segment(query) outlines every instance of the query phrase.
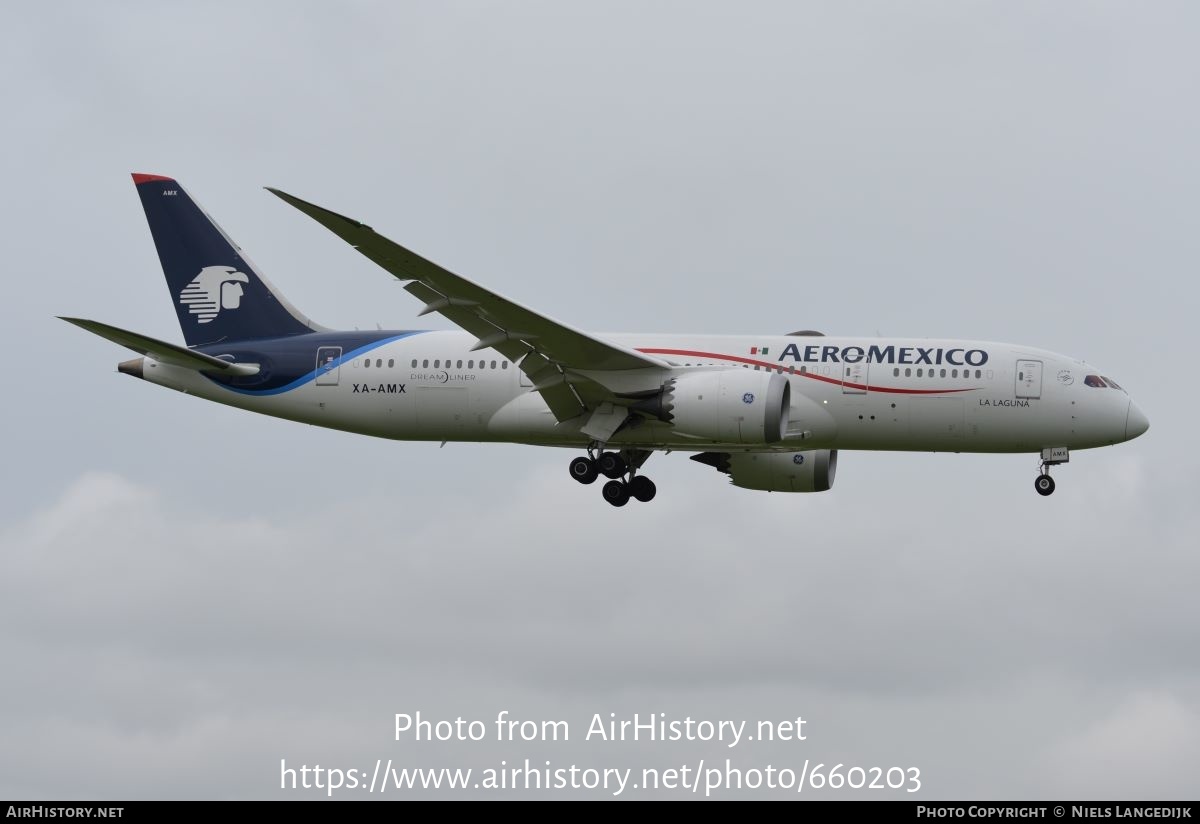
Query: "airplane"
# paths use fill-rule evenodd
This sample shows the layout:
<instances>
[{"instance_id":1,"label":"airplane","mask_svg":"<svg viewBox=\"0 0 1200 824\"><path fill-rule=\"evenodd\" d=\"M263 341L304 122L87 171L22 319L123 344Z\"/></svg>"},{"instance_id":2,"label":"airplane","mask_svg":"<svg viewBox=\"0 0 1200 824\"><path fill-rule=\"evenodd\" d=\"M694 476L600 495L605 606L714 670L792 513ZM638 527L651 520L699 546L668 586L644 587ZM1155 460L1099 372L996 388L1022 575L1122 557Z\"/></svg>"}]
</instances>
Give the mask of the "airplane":
<instances>
[{"instance_id":1,"label":"airplane","mask_svg":"<svg viewBox=\"0 0 1200 824\"><path fill-rule=\"evenodd\" d=\"M1082 360L1024 345L968 340L829 337L813 330L776 335L594 334L558 322L443 268L358 222L271 187L267 190L321 224L399 280L424 306L417 315L440 314L462 330L327 330L294 308L173 177L132 174L186 341L184 347L88 319L61 318L139 354L117 365L120 372L194 396L267 415L381 438L449 442L510 442L582 451L568 463L571 479L586 485L603 476L602 498L615 507L654 499L657 487L641 469L654 452L682 452L728 476L734 486L752 490L801 493L830 490L842 449L1037 454L1036 492L1046 497L1056 490L1050 467L1069 462L1070 451L1123 443L1148 431L1149 420L1120 385Z\"/></svg>"}]
</instances>

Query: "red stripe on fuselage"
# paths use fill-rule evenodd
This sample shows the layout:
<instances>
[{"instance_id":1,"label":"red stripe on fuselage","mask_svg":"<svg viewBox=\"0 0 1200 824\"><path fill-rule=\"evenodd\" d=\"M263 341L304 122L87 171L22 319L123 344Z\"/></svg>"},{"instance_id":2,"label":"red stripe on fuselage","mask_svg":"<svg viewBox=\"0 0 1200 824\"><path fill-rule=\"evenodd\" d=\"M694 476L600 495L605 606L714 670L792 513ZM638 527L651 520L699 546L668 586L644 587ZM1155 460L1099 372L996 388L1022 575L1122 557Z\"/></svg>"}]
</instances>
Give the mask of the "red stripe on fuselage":
<instances>
[{"instance_id":1,"label":"red stripe on fuselage","mask_svg":"<svg viewBox=\"0 0 1200 824\"><path fill-rule=\"evenodd\" d=\"M777 364L738 356L690 350L654 348L638 348L637 351L649 354L672 355L730 361L761 367L773 371L781 371L785 374L816 380L839 386L847 386L869 392L904 394L946 394L976 391L978 387L952 389L914 389L873 386L845 381L840 379L808 372L791 371Z\"/></svg>"}]
</instances>

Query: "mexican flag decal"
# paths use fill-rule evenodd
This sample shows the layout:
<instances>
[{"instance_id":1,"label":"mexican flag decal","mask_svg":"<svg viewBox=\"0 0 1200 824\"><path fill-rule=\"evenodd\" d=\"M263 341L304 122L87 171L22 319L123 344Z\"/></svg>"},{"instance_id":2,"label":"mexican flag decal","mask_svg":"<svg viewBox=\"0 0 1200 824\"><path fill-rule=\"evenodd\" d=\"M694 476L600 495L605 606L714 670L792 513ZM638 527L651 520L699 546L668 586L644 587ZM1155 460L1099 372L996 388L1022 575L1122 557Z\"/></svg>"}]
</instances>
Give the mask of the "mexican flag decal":
<instances>
[{"instance_id":1,"label":"mexican flag decal","mask_svg":"<svg viewBox=\"0 0 1200 824\"><path fill-rule=\"evenodd\" d=\"M768 348L751 347L750 352L751 355L768 355Z\"/></svg>"}]
</instances>

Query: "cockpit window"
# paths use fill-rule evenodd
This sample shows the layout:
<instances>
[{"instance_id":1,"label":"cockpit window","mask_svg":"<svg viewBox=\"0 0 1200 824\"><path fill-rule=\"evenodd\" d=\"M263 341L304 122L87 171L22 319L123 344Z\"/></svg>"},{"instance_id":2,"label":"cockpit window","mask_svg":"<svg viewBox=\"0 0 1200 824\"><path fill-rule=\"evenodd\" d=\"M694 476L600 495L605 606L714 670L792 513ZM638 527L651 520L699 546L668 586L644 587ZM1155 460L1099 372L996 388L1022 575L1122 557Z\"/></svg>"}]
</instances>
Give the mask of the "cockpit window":
<instances>
[{"instance_id":1,"label":"cockpit window","mask_svg":"<svg viewBox=\"0 0 1200 824\"><path fill-rule=\"evenodd\" d=\"M1117 383L1110 378L1105 376L1103 379L1108 385L1117 390L1124 391Z\"/></svg>"},{"instance_id":2,"label":"cockpit window","mask_svg":"<svg viewBox=\"0 0 1200 824\"><path fill-rule=\"evenodd\" d=\"M1097 375L1087 375L1084 380L1085 385L1090 387L1103 388L1106 386L1103 379Z\"/></svg>"}]
</instances>

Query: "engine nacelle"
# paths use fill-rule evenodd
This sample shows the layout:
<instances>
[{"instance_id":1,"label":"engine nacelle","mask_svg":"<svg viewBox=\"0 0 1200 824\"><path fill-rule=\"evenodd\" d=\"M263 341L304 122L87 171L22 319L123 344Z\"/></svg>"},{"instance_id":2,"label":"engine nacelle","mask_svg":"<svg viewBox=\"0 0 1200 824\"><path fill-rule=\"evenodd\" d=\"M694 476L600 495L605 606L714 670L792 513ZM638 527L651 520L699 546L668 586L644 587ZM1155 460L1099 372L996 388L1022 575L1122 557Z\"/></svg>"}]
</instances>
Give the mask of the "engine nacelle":
<instances>
[{"instance_id":1,"label":"engine nacelle","mask_svg":"<svg viewBox=\"0 0 1200 824\"><path fill-rule=\"evenodd\" d=\"M693 456L693 460L712 466L729 475L734 486L755 490L789 492L821 492L831 489L836 474L837 450L811 450L801 452L781 453L728 453L708 452Z\"/></svg>"},{"instance_id":2,"label":"engine nacelle","mask_svg":"<svg viewBox=\"0 0 1200 824\"><path fill-rule=\"evenodd\" d=\"M783 439L787 428L790 403L790 386L787 376L776 372L767 372L744 369L715 370L680 375L663 391L669 420L680 433L719 443L760 444L774 443Z\"/></svg>"}]
</instances>

